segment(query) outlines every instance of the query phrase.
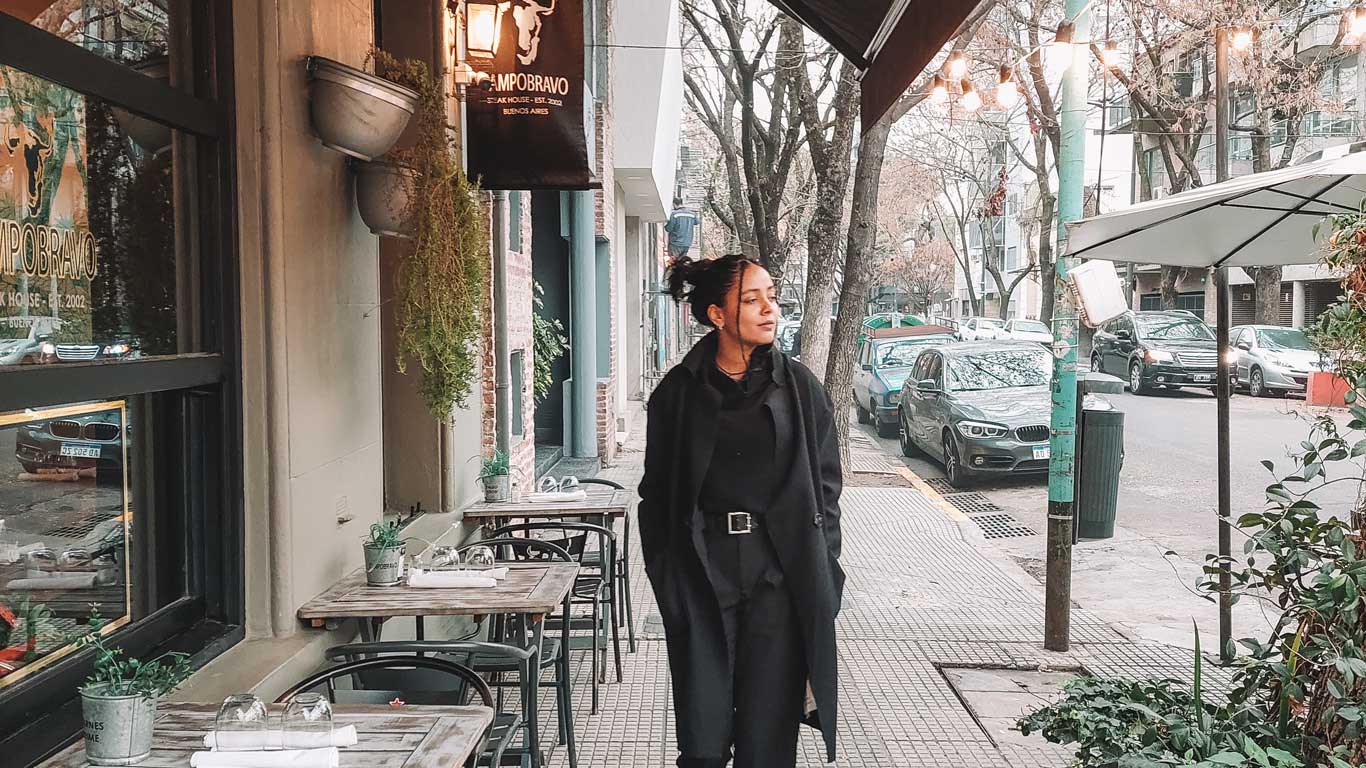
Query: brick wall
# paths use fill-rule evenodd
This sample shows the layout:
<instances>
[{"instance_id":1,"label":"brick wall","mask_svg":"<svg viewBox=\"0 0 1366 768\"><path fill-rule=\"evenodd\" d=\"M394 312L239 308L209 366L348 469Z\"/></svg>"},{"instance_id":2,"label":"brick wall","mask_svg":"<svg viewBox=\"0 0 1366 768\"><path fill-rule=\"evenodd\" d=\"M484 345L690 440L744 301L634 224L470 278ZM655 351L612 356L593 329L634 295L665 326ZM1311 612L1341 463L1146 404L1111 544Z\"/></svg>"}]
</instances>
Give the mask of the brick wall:
<instances>
[{"instance_id":1,"label":"brick wall","mask_svg":"<svg viewBox=\"0 0 1366 768\"><path fill-rule=\"evenodd\" d=\"M614 174L614 123L610 89L595 103L595 118L598 129L595 133L595 168L603 187L595 192L595 227L598 240L607 242L609 250L609 274L608 297L599 296L597 300L609 302L610 326L608 336L609 369L607 378L599 380L597 384L596 434L599 456L604 464L612 463L616 454L617 415L621 406L617 401L617 378L619 374L619 331L620 323L618 298L619 280L616 249L625 247L624 243L616 242L616 188ZM606 0L603 21L607 45L612 43L611 24L615 0ZM608 81L611 81L612 58L608 57Z\"/></svg>"},{"instance_id":2,"label":"brick wall","mask_svg":"<svg viewBox=\"0 0 1366 768\"><path fill-rule=\"evenodd\" d=\"M532 241L530 193L522 193L521 197L521 251L509 251L507 259L508 327L510 352L522 351L522 436L513 433L510 454L513 481L521 485L524 492L534 486L534 418L532 317L533 313L531 245ZM496 442L496 420L495 363L493 351L493 303L490 299L484 319L482 362L482 449L485 456L492 455ZM493 261L490 251L490 276L487 289L491 297ZM510 210L504 219L509 225L513 218ZM515 393L509 393L510 404L516 401Z\"/></svg>"}]
</instances>

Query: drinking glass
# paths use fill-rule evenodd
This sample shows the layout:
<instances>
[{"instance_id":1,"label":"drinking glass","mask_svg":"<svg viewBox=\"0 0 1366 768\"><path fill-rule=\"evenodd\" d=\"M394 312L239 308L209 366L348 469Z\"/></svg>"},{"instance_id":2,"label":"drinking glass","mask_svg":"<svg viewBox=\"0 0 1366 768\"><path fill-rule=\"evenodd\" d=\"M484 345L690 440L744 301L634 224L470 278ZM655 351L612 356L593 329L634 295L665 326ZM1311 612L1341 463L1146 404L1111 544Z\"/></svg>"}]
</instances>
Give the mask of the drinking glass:
<instances>
[{"instance_id":1,"label":"drinking glass","mask_svg":"<svg viewBox=\"0 0 1366 768\"><path fill-rule=\"evenodd\" d=\"M476 546L468 549L465 553L463 562L466 567L472 569L485 569L492 568L495 563L495 556L492 548L485 546Z\"/></svg>"},{"instance_id":2,"label":"drinking glass","mask_svg":"<svg viewBox=\"0 0 1366 768\"><path fill-rule=\"evenodd\" d=\"M233 694L224 699L215 718L215 749L219 751L248 750L260 750L267 746L269 720L266 706L260 698L252 694Z\"/></svg>"},{"instance_id":3,"label":"drinking glass","mask_svg":"<svg viewBox=\"0 0 1366 768\"><path fill-rule=\"evenodd\" d=\"M313 749L331 746L333 729L333 715L330 701L323 694L313 693L302 693L295 696L287 705L282 718L283 749Z\"/></svg>"},{"instance_id":4,"label":"drinking glass","mask_svg":"<svg viewBox=\"0 0 1366 768\"><path fill-rule=\"evenodd\" d=\"M562 493L568 493L576 491L580 489L580 482L576 476L566 476L560 479L559 490Z\"/></svg>"}]
</instances>

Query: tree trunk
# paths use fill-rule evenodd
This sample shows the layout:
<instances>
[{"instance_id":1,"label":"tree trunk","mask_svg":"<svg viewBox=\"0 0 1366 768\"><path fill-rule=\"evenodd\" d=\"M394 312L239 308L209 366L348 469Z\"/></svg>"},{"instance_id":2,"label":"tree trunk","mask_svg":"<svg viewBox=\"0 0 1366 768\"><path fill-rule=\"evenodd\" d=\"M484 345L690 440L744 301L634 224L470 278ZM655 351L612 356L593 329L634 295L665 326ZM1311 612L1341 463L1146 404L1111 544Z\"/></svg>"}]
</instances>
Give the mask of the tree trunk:
<instances>
[{"instance_id":1,"label":"tree trunk","mask_svg":"<svg viewBox=\"0 0 1366 768\"><path fill-rule=\"evenodd\" d=\"M855 345L863 316L864 300L871 282L873 256L877 223L879 189L882 167L891 125L885 116L862 137L854 178L853 196L839 311L826 370L825 385L833 403L836 427L845 467L849 460L849 412L852 401L852 385Z\"/></svg>"},{"instance_id":2,"label":"tree trunk","mask_svg":"<svg viewBox=\"0 0 1366 768\"><path fill-rule=\"evenodd\" d=\"M1040 227L1038 241L1038 266L1040 278L1041 300L1040 321L1051 327L1052 318L1056 299L1055 295L1054 266L1053 238L1056 227L1056 197L1044 186L1040 201Z\"/></svg>"},{"instance_id":3,"label":"tree trunk","mask_svg":"<svg viewBox=\"0 0 1366 768\"><path fill-rule=\"evenodd\" d=\"M1184 271L1183 267L1162 266L1161 271L1161 300L1162 308L1168 310L1177 309L1178 294L1177 285Z\"/></svg>"},{"instance_id":4,"label":"tree trunk","mask_svg":"<svg viewBox=\"0 0 1366 768\"><path fill-rule=\"evenodd\" d=\"M1246 269L1255 282L1255 323L1267 325L1279 325L1281 314L1281 288L1283 268L1279 266L1266 266Z\"/></svg>"}]
</instances>

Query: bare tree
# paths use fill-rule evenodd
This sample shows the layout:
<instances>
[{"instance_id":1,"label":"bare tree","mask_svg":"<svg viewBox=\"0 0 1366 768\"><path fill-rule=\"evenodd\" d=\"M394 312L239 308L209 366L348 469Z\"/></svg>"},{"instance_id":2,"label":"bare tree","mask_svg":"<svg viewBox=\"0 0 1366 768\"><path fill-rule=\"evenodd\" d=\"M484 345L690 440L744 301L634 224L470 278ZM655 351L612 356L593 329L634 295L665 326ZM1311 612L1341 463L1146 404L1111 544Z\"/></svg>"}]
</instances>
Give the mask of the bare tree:
<instances>
[{"instance_id":1,"label":"bare tree","mask_svg":"<svg viewBox=\"0 0 1366 768\"><path fill-rule=\"evenodd\" d=\"M777 280L781 280L787 259L782 228L784 196L789 187L790 174L803 139L799 99L806 58L799 24L788 17L748 7L750 0L683 0L682 10L686 23L685 50L694 51L683 71L687 101L716 141L725 171L726 186L724 200L709 200L709 210L734 234L741 245L742 252L766 265Z\"/></svg>"},{"instance_id":2,"label":"bare tree","mask_svg":"<svg viewBox=\"0 0 1366 768\"><path fill-rule=\"evenodd\" d=\"M907 297L913 313L925 315L929 314L937 300L952 288L954 275L954 252L948 241L938 238L913 243L880 264L876 275L886 284L892 286Z\"/></svg>"}]
</instances>

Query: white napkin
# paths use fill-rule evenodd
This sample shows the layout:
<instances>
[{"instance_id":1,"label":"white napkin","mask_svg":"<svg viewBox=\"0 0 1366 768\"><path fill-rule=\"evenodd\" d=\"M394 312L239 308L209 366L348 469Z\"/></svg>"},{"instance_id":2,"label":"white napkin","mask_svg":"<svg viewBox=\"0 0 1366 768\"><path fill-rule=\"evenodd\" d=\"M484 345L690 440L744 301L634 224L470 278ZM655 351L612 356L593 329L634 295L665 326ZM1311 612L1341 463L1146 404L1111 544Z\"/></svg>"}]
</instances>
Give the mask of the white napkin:
<instances>
[{"instance_id":1,"label":"white napkin","mask_svg":"<svg viewBox=\"0 0 1366 768\"><path fill-rule=\"evenodd\" d=\"M528 494L526 498L528 502L537 503L568 503L585 501L587 497L587 493L581 489L576 491L564 492L554 492L550 493L538 492Z\"/></svg>"},{"instance_id":2,"label":"white napkin","mask_svg":"<svg viewBox=\"0 0 1366 768\"><path fill-rule=\"evenodd\" d=\"M31 578L24 578L12 580L5 586L7 590L73 589L84 589L96 586L96 574L92 572L66 575L55 575Z\"/></svg>"},{"instance_id":3,"label":"white napkin","mask_svg":"<svg viewBox=\"0 0 1366 768\"><path fill-rule=\"evenodd\" d=\"M408 577L408 586L415 588L489 588L497 586L497 580L493 577L472 575L468 572L458 571L427 571L413 570Z\"/></svg>"},{"instance_id":4,"label":"white napkin","mask_svg":"<svg viewBox=\"0 0 1366 768\"><path fill-rule=\"evenodd\" d=\"M191 755L190 764L191 768L339 768L339 751L334 747L305 750L195 752Z\"/></svg>"},{"instance_id":5,"label":"white napkin","mask_svg":"<svg viewBox=\"0 0 1366 768\"><path fill-rule=\"evenodd\" d=\"M283 747L283 731L276 729L266 731L248 732L207 733L204 738L204 745L206 749L241 750L279 749ZM292 738L304 742L294 746L305 748L346 747L358 744L358 735L354 724L337 728L328 733L305 732L293 734Z\"/></svg>"}]
</instances>

